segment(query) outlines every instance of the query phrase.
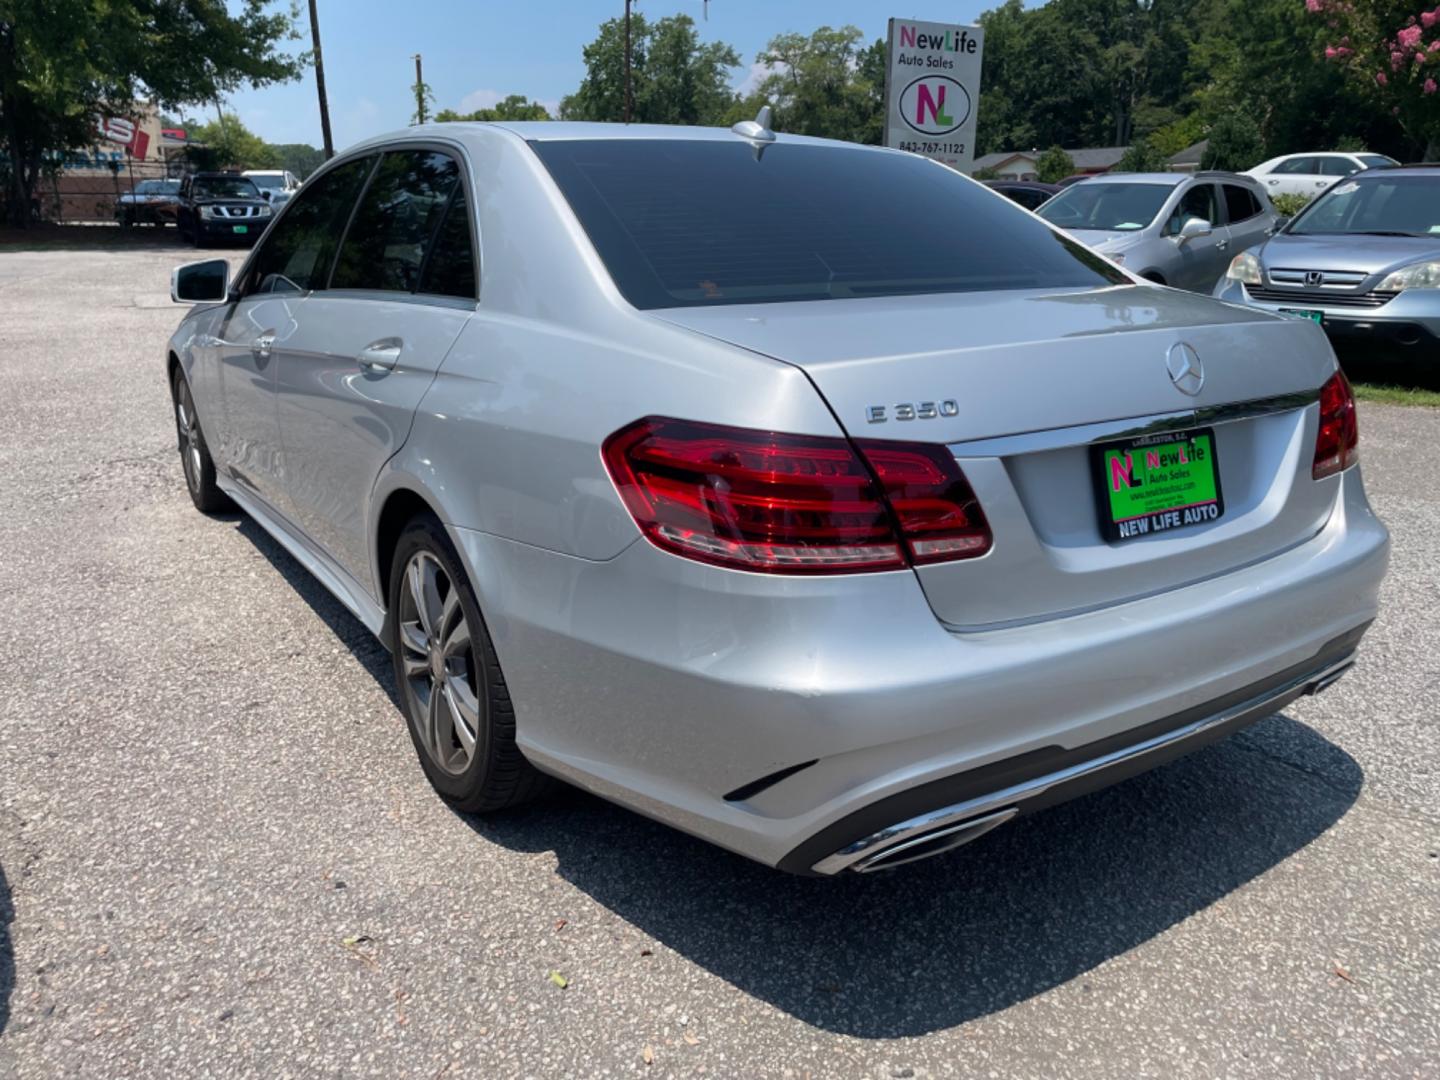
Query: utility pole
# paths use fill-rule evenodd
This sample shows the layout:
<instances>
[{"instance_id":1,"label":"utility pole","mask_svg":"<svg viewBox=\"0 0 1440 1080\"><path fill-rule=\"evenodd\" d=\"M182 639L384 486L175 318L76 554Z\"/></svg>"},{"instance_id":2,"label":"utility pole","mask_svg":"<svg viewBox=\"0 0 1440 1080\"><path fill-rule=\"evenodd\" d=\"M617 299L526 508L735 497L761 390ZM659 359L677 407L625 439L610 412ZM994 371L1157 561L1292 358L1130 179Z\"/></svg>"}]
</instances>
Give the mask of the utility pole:
<instances>
[{"instance_id":1,"label":"utility pole","mask_svg":"<svg viewBox=\"0 0 1440 1080\"><path fill-rule=\"evenodd\" d=\"M416 116L416 124L426 124L426 89L422 74L422 57L419 53L412 55L415 62L415 93L417 105Z\"/></svg>"},{"instance_id":2,"label":"utility pole","mask_svg":"<svg viewBox=\"0 0 1440 1080\"><path fill-rule=\"evenodd\" d=\"M317 87L323 139L324 157L328 161L334 153L324 76L320 31L318 24L317 0L309 0L309 9L315 65Z\"/></svg>"},{"instance_id":3,"label":"utility pole","mask_svg":"<svg viewBox=\"0 0 1440 1080\"><path fill-rule=\"evenodd\" d=\"M625 98L624 121L627 124L631 123L633 109L631 25L631 6L632 0L625 0L625 53L624 62L625 84Z\"/></svg>"}]
</instances>

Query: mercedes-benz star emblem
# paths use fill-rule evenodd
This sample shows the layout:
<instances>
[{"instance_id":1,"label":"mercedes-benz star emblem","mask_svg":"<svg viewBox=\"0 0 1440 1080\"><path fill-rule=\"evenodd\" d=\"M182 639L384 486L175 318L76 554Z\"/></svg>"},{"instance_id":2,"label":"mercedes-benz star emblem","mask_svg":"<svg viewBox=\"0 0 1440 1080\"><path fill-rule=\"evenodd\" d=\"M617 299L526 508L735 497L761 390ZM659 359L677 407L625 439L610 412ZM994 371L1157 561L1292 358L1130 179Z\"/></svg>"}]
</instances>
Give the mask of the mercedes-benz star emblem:
<instances>
[{"instance_id":1,"label":"mercedes-benz star emblem","mask_svg":"<svg viewBox=\"0 0 1440 1080\"><path fill-rule=\"evenodd\" d=\"M1180 342L1171 346L1166 356L1166 366L1171 380L1180 391L1190 396L1196 396L1204 385L1204 373L1203 366L1194 348L1186 343Z\"/></svg>"}]
</instances>

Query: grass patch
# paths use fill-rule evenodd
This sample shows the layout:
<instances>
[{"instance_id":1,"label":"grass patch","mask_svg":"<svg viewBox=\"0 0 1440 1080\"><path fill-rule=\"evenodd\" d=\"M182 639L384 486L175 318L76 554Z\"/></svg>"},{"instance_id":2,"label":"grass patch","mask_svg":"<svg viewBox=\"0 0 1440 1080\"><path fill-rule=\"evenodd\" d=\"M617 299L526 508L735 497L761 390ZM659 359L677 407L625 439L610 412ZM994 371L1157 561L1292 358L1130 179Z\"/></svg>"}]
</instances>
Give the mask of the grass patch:
<instances>
[{"instance_id":1,"label":"grass patch","mask_svg":"<svg viewBox=\"0 0 1440 1080\"><path fill-rule=\"evenodd\" d=\"M1356 397L1359 401L1395 405L1440 408L1440 391L1417 387L1411 387L1365 382L1353 382L1353 389Z\"/></svg>"}]
</instances>

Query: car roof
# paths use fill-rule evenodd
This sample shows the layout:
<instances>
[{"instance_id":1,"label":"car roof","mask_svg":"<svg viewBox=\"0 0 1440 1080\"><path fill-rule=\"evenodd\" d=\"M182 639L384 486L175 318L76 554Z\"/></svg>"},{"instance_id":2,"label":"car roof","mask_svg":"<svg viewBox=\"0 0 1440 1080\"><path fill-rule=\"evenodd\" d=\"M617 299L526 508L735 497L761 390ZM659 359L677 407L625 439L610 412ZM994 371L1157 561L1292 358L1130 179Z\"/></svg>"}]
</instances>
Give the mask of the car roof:
<instances>
[{"instance_id":1,"label":"car roof","mask_svg":"<svg viewBox=\"0 0 1440 1080\"><path fill-rule=\"evenodd\" d=\"M257 169L253 170L244 170L240 175L246 176L269 175L283 175L288 170L280 169Z\"/></svg>"},{"instance_id":2,"label":"car roof","mask_svg":"<svg viewBox=\"0 0 1440 1080\"><path fill-rule=\"evenodd\" d=\"M1357 177L1402 172L1409 174L1416 174L1429 177L1440 177L1440 163L1417 163L1413 164L1402 164L1390 166L1378 166L1365 169L1351 175L1350 180Z\"/></svg>"},{"instance_id":3,"label":"car roof","mask_svg":"<svg viewBox=\"0 0 1440 1080\"><path fill-rule=\"evenodd\" d=\"M1072 185L1076 187L1087 184L1110 181L1122 181L1128 183L1141 183L1172 186L1177 186L1194 175L1189 173L1138 173L1110 172L1091 176Z\"/></svg>"}]
</instances>

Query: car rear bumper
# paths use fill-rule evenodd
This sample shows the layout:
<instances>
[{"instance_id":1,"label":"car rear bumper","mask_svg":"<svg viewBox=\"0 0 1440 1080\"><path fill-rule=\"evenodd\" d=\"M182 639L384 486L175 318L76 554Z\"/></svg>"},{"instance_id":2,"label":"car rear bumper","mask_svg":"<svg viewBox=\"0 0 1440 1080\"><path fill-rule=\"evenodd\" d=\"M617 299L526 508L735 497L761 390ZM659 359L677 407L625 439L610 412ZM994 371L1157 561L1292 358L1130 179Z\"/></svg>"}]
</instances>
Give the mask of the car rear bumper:
<instances>
[{"instance_id":1,"label":"car rear bumper","mask_svg":"<svg viewBox=\"0 0 1440 1080\"><path fill-rule=\"evenodd\" d=\"M1376 612L1389 535L1368 507L1357 468L1334 479L1339 494L1330 521L1311 539L1261 563L1167 593L1043 623L960 634L940 625L910 572L799 579L733 572L687 562L638 541L609 562L589 562L459 528L451 530L477 586L515 706L521 747L542 768L618 802L770 865L809 874L840 870L832 857L877 832L984 797L1224 713L1166 748L1178 753L1285 704L1285 681L1300 678L1298 694L1347 657ZM1035 809L1084 788L1067 780L990 810ZM1141 768L1164 759L1159 744L1127 762ZM1109 767L1090 770L1089 780L1126 775Z\"/></svg>"}]
</instances>

